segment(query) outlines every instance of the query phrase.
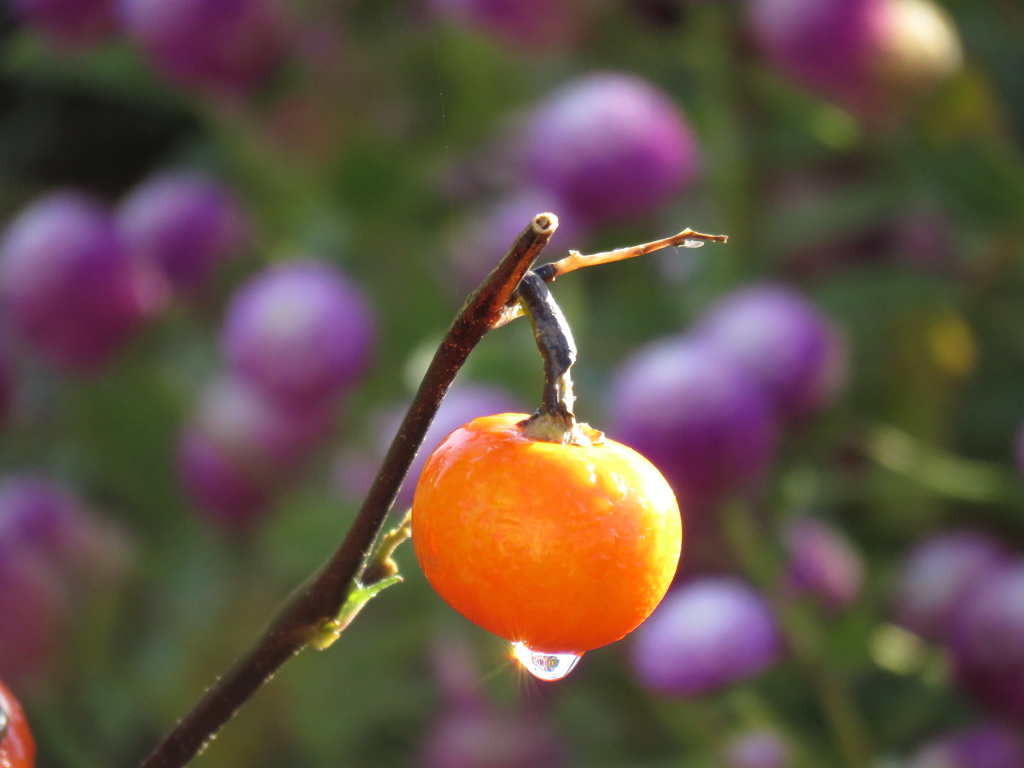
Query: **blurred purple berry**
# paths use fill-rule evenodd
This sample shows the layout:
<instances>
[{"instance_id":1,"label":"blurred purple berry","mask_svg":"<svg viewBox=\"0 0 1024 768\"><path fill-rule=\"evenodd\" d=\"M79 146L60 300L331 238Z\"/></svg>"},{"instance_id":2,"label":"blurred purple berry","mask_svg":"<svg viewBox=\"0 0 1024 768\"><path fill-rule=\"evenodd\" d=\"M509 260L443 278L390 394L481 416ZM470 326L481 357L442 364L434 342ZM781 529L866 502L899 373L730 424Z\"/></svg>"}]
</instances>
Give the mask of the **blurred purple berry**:
<instances>
[{"instance_id":1,"label":"blurred purple berry","mask_svg":"<svg viewBox=\"0 0 1024 768\"><path fill-rule=\"evenodd\" d=\"M109 363L139 328L148 310L138 273L108 211L91 198L73 191L58 191L36 201L12 220L0 246L0 298L12 327L41 354L57 366L72 372L92 372Z\"/></svg>"},{"instance_id":2,"label":"blurred purple berry","mask_svg":"<svg viewBox=\"0 0 1024 768\"><path fill-rule=\"evenodd\" d=\"M186 171L172 171L153 176L136 188L120 206L118 213L118 225L135 256L154 266L175 289L187 293L196 293L205 288L219 263L238 254L248 238L248 224L234 195L216 180L200 172Z\"/></svg>"},{"instance_id":3,"label":"blurred purple berry","mask_svg":"<svg viewBox=\"0 0 1024 768\"><path fill-rule=\"evenodd\" d=\"M137 42L159 73L175 85L198 88L228 94L242 95L265 82L283 60L290 34L284 12L271 0L119 0L123 21L130 36Z\"/></svg>"},{"instance_id":4,"label":"blurred purple berry","mask_svg":"<svg viewBox=\"0 0 1024 768\"><path fill-rule=\"evenodd\" d=\"M984 707L999 715L1024 723L1024 560L1019 560L986 577L962 604L954 617L952 630L949 640L954 677L959 687Z\"/></svg>"},{"instance_id":5,"label":"blurred purple berry","mask_svg":"<svg viewBox=\"0 0 1024 768\"><path fill-rule=\"evenodd\" d=\"M815 597L826 607L833 610L842 610L855 601L859 595L864 581L865 571L862 557L844 533L821 521L805 515L790 522L785 530L785 540L788 556L788 578L791 585L798 591Z\"/></svg>"},{"instance_id":6,"label":"blurred purple berry","mask_svg":"<svg viewBox=\"0 0 1024 768\"><path fill-rule=\"evenodd\" d=\"M931 0L749 0L749 19L753 36L771 63L786 77L866 118L877 119L905 108L906 104L960 67L962 54L955 26Z\"/></svg>"},{"instance_id":7,"label":"blurred purple berry","mask_svg":"<svg viewBox=\"0 0 1024 768\"><path fill-rule=\"evenodd\" d=\"M101 42L110 36L118 27L115 10L115 0L12 0L12 6L15 14L38 31L55 45L61 48L77 49Z\"/></svg>"},{"instance_id":8,"label":"blurred purple berry","mask_svg":"<svg viewBox=\"0 0 1024 768\"><path fill-rule=\"evenodd\" d=\"M428 5L432 13L443 20L456 25L477 30L513 47L528 49L550 49L563 47L570 44L578 37L581 24L581 4L574 0L428 0Z\"/></svg>"},{"instance_id":9,"label":"blurred purple berry","mask_svg":"<svg viewBox=\"0 0 1024 768\"><path fill-rule=\"evenodd\" d=\"M569 249L582 249L587 234L575 215L560 215L559 202L549 194L534 190L524 190L499 200L456 233L452 249L452 261L459 280L460 300L466 292L475 288L496 266L509 249L515 239L538 213L551 212L559 216L559 226L542 256L542 261L556 260L567 255Z\"/></svg>"},{"instance_id":10,"label":"blurred purple berry","mask_svg":"<svg viewBox=\"0 0 1024 768\"><path fill-rule=\"evenodd\" d=\"M656 212L695 179L699 164L697 142L682 112L669 96L640 77L617 73L597 73L566 84L542 102L530 118L523 144L529 183L550 192L562 201L569 215L578 217L585 225L596 227Z\"/></svg>"},{"instance_id":11,"label":"blurred purple berry","mask_svg":"<svg viewBox=\"0 0 1024 768\"><path fill-rule=\"evenodd\" d=\"M228 307L221 334L223 353L233 372L272 399L281 402L310 405L329 403L355 385L367 368L372 350L374 331L371 311L360 290L331 264L310 259L299 259L275 265L256 275L238 289Z\"/></svg>"},{"instance_id":12,"label":"blurred purple berry","mask_svg":"<svg viewBox=\"0 0 1024 768\"><path fill-rule=\"evenodd\" d=\"M8 346L0 341L0 429L7 426L15 406L17 391L14 372Z\"/></svg>"},{"instance_id":13,"label":"blurred purple berry","mask_svg":"<svg viewBox=\"0 0 1024 768\"><path fill-rule=\"evenodd\" d=\"M754 730L735 737L727 744L724 756L724 768L786 768L790 763L790 750L784 738L773 730Z\"/></svg>"},{"instance_id":14,"label":"blurred purple berry","mask_svg":"<svg viewBox=\"0 0 1024 768\"><path fill-rule=\"evenodd\" d=\"M984 723L946 735L923 748L909 761L907 768L1019 768L1024 765L1024 740L1020 733L1003 724Z\"/></svg>"},{"instance_id":15,"label":"blurred purple berry","mask_svg":"<svg viewBox=\"0 0 1024 768\"><path fill-rule=\"evenodd\" d=\"M706 577L693 580L671 590L649 619L635 631L631 652L633 666L642 685L657 693L678 696L699 696L759 675L773 665L782 655L782 640L771 609L763 597L744 582L731 577Z\"/></svg>"},{"instance_id":16,"label":"blurred purple berry","mask_svg":"<svg viewBox=\"0 0 1024 768\"><path fill-rule=\"evenodd\" d=\"M830 405L846 380L846 350L844 341L822 313L799 292L779 284L762 284L731 293L710 309L697 330L697 335L742 369L784 419L796 422L819 413Z\"/></svg>"},{"instance_id":17,"label":"blurred purple berry","mask_svg":"<svg viewBox=\"0 0 1024 768\"><path fill-rule=\"evenodd\" d=\"M623 363L613 383L610 402L610 436L640 452L659 468L673 486L685 510L705 509L728 491L750 487L763 478L773 458L777 430L763 398L741 371L713 348L682 336L648 344Z\"/></svg>"},{"instance_id":18,"label":"blurred purple berry","mask_svg":"<svg viewBox=\"0 0 1024 768\"><path fill-rule=\"evenodd\" d=\"M272 510L276 490L266 478L253 475L245 466L207 435L193 428L186 428L179 439L177 461L178 473L187 496L204 519L216 527L228 532L246 532L265 519Z\"/></svg>"},{"instance_id":19,"label":"blurred purple berry","mask_svg":"<svg viewBox=\"0 0 1024 768\"><path fill-rule=\"evenodd\" d=\"M543 719L522 713L508 713L497 711L484 703L474 706L449 706L432 726L422 746L418 765L422 768L549 768L566 765L562 750Z\"/></svg>"},{"instance_id":20,"label":"blurred purple berry","mask_svg":"<svg viewBox=\"0 0 1024 768\"><path fill-rule=\"evenodd\" d=\"M440 442L452 432L472 419L490 414L523 412L523 406L510 394L499 387L465 381L456 383L447 394L438 411L411 466L396 502L399 506L410 506L417 483L427 458ZM383 457L405 414L405 407L395 409L383 418L379 430L378 453Z\"/></svg>"},{"instance_id":21,"label":"blurred purple berry","mask_svg":"<svg viewBox=\"0 0 1024 768\"><path fill-rule=\"evenodd\" d=\"M895 589L894 610L896 623L928 640L941 641L948 639L954 617L964 602L982 585L988 582L1009 561L1009 553L1003 544L984 532L969 530L952 530L930 536L916 545L905 560Z\"/></svg>"},{"instance_id":22,"label":"blurred purple berry","mask_svg":"<svg viewBox=\"0 0 1024 768\"><path fill-rule=\"evenodd\" d=\"M253 387L237 379L221 378L208 385L203 394L191 425L214 441L255 477L277 480L287 479L310 459L312 453L323 445L333 428L335 418L333 409L318 403L300 405L284 404L270 400Z\"/></svg>"},{"instance_id":23,"label":"blurred purple berry","mask_svg":"<svg viewBox=\"0 0 1024 768\"><path fill-rule=\"evenodd\" d=\"M16 689L30 688L46 679L55 663L64 611L66 607L66 597L54 572L34 552L22 552L15 546L0 541L0 663L0 678Z\"/></svg>"}]
</instances>

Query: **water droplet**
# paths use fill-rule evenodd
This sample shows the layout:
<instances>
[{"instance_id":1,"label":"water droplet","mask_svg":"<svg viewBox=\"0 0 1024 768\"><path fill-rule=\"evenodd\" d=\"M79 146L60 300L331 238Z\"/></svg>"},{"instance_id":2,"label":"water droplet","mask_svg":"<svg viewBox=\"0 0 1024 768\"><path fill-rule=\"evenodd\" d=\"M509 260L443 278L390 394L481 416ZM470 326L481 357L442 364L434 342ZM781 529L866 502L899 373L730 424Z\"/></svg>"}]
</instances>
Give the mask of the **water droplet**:
<instances>
[{"instance_id":1,"label":"water droplet","mask_svg":"<svg viewBox=\"0 0 1024 768\"><path fill-rule=\"evenodd\" d=\"M562 653L547 653L534 651L521 642L514 642L512 646L514 656L527 671L540 680L549 681L556 681L565 677L574 669L582 654Z\"/></svg>"},{"instance_id":2,"label":"water droplet","mask_svg":"<svg viewBox=\"0 0 1024 768\"><path fill-rule=\"evenodd\" d=\"M692 238L687 238L682 242L682 246L686 248L699 248L705 245L705 241L704 240Z\"/></svg>"}]
</instances>

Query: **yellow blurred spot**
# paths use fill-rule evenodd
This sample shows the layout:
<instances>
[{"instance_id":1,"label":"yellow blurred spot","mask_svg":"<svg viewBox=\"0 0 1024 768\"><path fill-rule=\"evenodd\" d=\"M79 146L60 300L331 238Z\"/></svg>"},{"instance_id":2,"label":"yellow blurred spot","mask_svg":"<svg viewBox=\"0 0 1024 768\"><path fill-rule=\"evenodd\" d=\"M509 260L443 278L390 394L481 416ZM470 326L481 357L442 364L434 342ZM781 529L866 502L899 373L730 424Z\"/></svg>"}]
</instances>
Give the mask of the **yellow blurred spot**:
<instances>
[{"instance_id":1,"label":"yellow blurred spot","mask_svg":"<svg viewBox=\"0 0 1024 768\"><path fill-rule=\"evenodd\" d=\"M836 150L846 150L854 147L861 137L861 131L855 119L851 114L840 108L833 105L823 105L814 113L810 127L813 134L823 145Z\"/></svg>"},{"instance_id":2,"label":"yellow blurred spot","mask_svg":"<svg viewBox=\"0 0 1024 768\"><path fill-rule=\"evenodd\" d=\"M873 661L880 667L897 675L909 675L920 669L926 658L927 647L919 637L901 628L891 624L883 624L877 628L872 637L870 645L870 654Z\"/></svg>"},{"instance_id":3,"label":"yellow blurred spot","mask_svg":"<svg viewBox=\"0 0 1024 768\"><path fill-rule=\"evenodd\" d=\"M942 371L955 378L966 378L973 370L976 363L977 349L973 334L969 326L959 313L947 312L935 319L928 328L928 342L931 354L935 362Z\"/></svg>"}]
</instances>

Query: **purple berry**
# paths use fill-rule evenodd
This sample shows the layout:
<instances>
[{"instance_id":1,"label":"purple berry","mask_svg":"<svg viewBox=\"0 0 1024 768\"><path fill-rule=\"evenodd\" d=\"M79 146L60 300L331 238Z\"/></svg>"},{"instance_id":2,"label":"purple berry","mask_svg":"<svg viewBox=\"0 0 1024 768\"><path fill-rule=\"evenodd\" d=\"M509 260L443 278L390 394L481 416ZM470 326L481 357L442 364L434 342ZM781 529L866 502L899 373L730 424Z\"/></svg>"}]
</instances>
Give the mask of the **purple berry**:
<instances>
[{"instance_id":1,"label":"purple berry","mask_svg":"<svg viewBox=\"0 0 1024 768\"><path fill-rule=\"evenodd\" d=\"M962 605L978 587L989 581L1009 561L1009 553L1002 543L985 533L971 530L951 530L934 535L917 544L907 557L896 585L894 612L897 623L924 638L934 641L948 640L954 617Z\"/></svg>"},{"instance_id":2,"label":"purple berry","mask_svg":"<svg viewBox=\"0 0 1024 768\"><path fill-rule=\"evenodd\" d=\"M781 636L771 609L763 597L744 582L730 577L703 577L672 589L649 619L636 630L631 650L633 666L641 684L657 693L680 696L699 696L759 675L773 665L781 657L783 646Z\"/></svg>"},{"instance_id":3,"label":"purple berry","mask_svg":"<svg viewBox=\"0 0 1024 768\"><path fill-rule=\"evenodd\" d=\"M229 190L212 178L202 173L189 171L173 171L156 175L137 187L121 205L118 212L118 225L135 256L154 266L175 289L187 293L196 293L206 287L218 263L238 254L248 238L248 225L237 201Z\"/></svg>"},{"instance_id":4,"label":"purple berry","mask_svg":"<svg viewBox=\"0 0 1024 768\"><path fill-rule=\"evenodd\" d=\"M788 556L788 580L797 591L811 595L816 598L826 607L833 610L842 610L855 601L859 595L864 581L864 564L860 554L842 532L823 522L811 517L803 516L790 522L784 534Z\"/></svg>"},{"instance_id":5,"label":"purple berry","mask_svg":"<svg viewBox=\"0 0 1024 768\"><path fill-rule=\"evenodd\" d=\"M244 532L252 529L271 512L276 490L265 478L251 475L244 466L206 434L193 428L187 428L180 437L178 445L177 469L187 496L206 520L218 528L231 532Z\"/></svg>"},{"instance_id":6,"label":"purple berry","mask_svg":"<svg viewBox=\"0 0 1024 768\"><path fill-rule=\"evenodd\" d=\"M783 737L774 731L768 730L754 730L735 737L727 744L724 756L724 767L729 768L785 768L790 765L790 749Z\"/></svg>"},{"instance_id":7,"label":"purple berry","mask_svg":"<svg viewBox=\"0 0 1024 768\"><path fill-rule=\"evenodd\" d=\"M989 576L972 591L969 600L965 600L955 615L949 641L954 677L959 687L983 706L1000 715L1024 722L1024 560L1018 560Z\"/></svg>"},{"instance_id":8,"label":"purple berry","mask_svg":"<svg viewBox=\"0 0 1024 768\"><path fill-rule=\"evenodd\" d=\"M284 58L289 32L282 10L271 0L119 0L125 26L158 71L174 84L231 94L243 94L266 81Z\"/></svg>"},{"instance_id":9,"label":"purple berry","mask_svg":"<svg viewBox=\"0 0 1024 768\"><path fill-rule=\"evenodd\" d=\"M1024 765L1024 738L1016 731L1005 725L996 723L984 723L946 735L923 748L908 762L908 768L1019 768Z\"/></svg>"},{"instance_id":10,"label":"purple berry","mask_svg":"<svg viewBox=\"0 0 1024 768\"><path fill-rule=\"evenodd\" d=\"M559 216L559 226L542 256L542 261L553 260L567 256L569 248L582 249L586 233L581 224L573 215L560 215L559 203L550 195L536 190L523 190L498 201L458 232L452 250L453 264L460 283L460 293L472 290L490 273L508 251L515 239L538 213L551 212Z\"/></svg>"},{"instance_id":11,"label":"purple berry","mask_svg":"<svg viewBox=\"0 0 1024 768\"><path fill-rule=\"evenodd\" d=\"M776 429L764 399L738 368L709 346L684 337L674 337L647 345L622 364L612 387L609 435L634 448L654 463L669 480L687 510L706 509L728 491L748 488L763 478L775 453Z\"/></svg>"},{"instance_id":12,"label":"purple berry","mask_svg":"<svg viewBox=\"0 0 1024 768\"><path fill-rule=\"evenodd\" d=\"M232 456L253 475L269 479L286 479L308 462L313 452L322 446L332 430L335 420L333 409L319 403L292 405L270 400L253 387L238 379L222 378L209 385L203 394L191 426L207 435Z\"/></svg>"},{"instance_id":13,"label":"purple berry","mask_svg":"<svg viewBox=\"0 0 1024 768\"><path fill-rule=\"evenodd\" d=\"M93 372L111 361L141 325L147 311L138 272L134 268L128 250L106 209L89 197L71 190L47 195L21 212L11 223L0 245L0 296L13 329L25 338L40 354L63 369L74 372Z\"/></svg>"},{"instance_id":14,"label":"purple berry","mask_svg":"<svg viewBox=\"0 0 1024 768\"><path fill-rule=\"evenodd\" d=\"M453 24L481 31L510 46L528 49L549 49L563 47L573 42L579 33L581 8L576 0L469 0L429 0L430 10L440 18Z\"/></svg>"},{"instance_id":15,"label":"purple berry","mask_svg":"<svg viewBox=\"0 0 1024 768\"><path fill-rule=\"evenodd\" d=\"M28 24L35 28L55 45L62 48L76 49L98 43L109 37L118 27L113 0L13 0L12 5L15 13Z\"/></svg>"},{"instance_id":16,"label":"purple berry","mask_svg":"<svg viewBox=\"0 0 1024 768\"><path fill-rule=\"evenodd\" d=\"M698 328L697 334L742 369L785 420L798 421L819 413L831 404L846 378L846 344L823 314L800 293L783 285L762 284L728 295L711 309Z\"/></svg>"},{"instance_id":17,"label":"purple berry","mask_svg":"<svg viewBox=\"0 0 1024 768\"><path fill-rule=\"evenodd\" d=\"M906 108L907 103L959 68L962 56L955 26L931 0L749 0L749 20L754 37L774 67L790 79L866 118L877 119Z\"/></svg>"},{"instance_id":18,"label":"purple berry","mask_svg":"<svg viewBox=\"0 0 1024 768\"><path fill-rule=\"evenodd\" d=\"M530 183L546 190L560 199L569 212L588 226L599 226L655 212L695 179L698 171L698 145L682 112L667 94L641 78L621 73L598 73L571 82L552 94L538 106L527 127L524 150Z\"/></svg>"},{"instance_id":19,"label":"purple berry","mask_svg":"<svg viewBox=\"0 0 1024 768\"><path fill-rule=\"evenodd\" d=\"M373 342L374 329L370 309L360 290L338 270L326 262L302 259L279 264L264 270L239 288L228 307L221 334L222 350L233 372L272 399L295 404L329 403L356 384L368 366Z\"/></svg>"}]
</instances>

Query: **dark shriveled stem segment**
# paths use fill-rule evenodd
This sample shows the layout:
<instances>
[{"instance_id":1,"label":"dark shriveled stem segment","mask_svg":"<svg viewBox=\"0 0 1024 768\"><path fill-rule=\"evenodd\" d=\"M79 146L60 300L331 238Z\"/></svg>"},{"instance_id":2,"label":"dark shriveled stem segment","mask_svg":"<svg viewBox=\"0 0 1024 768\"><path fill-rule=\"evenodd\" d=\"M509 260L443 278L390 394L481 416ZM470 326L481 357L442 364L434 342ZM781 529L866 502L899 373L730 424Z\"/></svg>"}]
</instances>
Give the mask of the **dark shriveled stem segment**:
<instances>
[{"instance_id":1,"label":"dark shriveled stem segment","mask_svg":"<svg viewBox=\"0 0 1024 768\"><path fill-rule=\"evenodd\" d=\"M141 768L181 768L189 763L254 693L262 687L287 660L306 647L327 622L333 621L358 583L402 483L441 402L463 363L488 330L498 325L506 307L515 301L515 290L557 228L557 218L552 214L539 214L517 239L509 252L463 306L440 345L355 520L339 548L322 567L289 597L262 636L212 687L141 764Z\"/></svg>"}]
</instances>

